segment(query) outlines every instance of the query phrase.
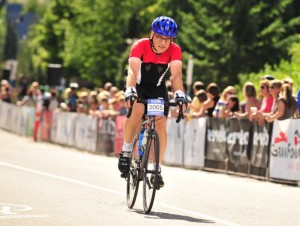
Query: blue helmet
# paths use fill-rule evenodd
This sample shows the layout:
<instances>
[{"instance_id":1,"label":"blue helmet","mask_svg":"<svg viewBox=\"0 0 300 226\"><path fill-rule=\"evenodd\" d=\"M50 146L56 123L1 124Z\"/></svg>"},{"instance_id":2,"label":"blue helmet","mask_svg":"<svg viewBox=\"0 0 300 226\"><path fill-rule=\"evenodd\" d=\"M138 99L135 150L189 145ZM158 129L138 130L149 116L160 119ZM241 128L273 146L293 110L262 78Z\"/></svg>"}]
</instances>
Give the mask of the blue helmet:
<instances>
[{"instance_id":1,"label":"blue helmet","mask_svg":"<svg viewBox=\"0 0 300 226\"><path fill-rule=\"evenodd\" d=\"M178 28L176 23L172 18L164 16L159 16L161 17L157 17L152 23L152 28L153 32L154 32L161 35L169 37L174 38L177 36L178 32Z\"/></svg>"}]
</instances>

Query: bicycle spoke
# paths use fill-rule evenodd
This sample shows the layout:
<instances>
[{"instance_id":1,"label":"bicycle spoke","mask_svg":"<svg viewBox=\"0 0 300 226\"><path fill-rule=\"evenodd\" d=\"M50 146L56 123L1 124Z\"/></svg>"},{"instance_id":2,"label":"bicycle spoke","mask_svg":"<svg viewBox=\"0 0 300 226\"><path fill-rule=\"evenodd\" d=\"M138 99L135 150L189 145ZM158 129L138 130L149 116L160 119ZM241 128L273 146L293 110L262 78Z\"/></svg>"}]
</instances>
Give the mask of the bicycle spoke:
<instances>
[{"instance_id":1,"label":"bicycle spoke","mask_svg":"<svg viewBox=\"0 0 300 226\"><path fill-rule=\"evenodd\" d=\"M139 185L139 174L138 170L139 164L138 165L139 157L137 151L137 136L134 141L133 149L131 153L131 157L130 170L127 177L127 204L129 208L132 208L134 206L136 199L138 191Z\"/></svg>"},{"instance_id":2,"label":"bicycle spoke","mask_svg":"<svg viewBox=\"0 0 300 226\"><path fill-rule=\"evenodd\" d=\"M145 213L150 213L150 212L152 208L155 196L157 185L158 164L159 160L158 161L159 151L159 143L158 136L155 130L153 132L152 136L149 136L147 143L143 161L144 165L143 164L144 171L143 192L143 201L144 209Z\"/></svg>"}]
</instances>

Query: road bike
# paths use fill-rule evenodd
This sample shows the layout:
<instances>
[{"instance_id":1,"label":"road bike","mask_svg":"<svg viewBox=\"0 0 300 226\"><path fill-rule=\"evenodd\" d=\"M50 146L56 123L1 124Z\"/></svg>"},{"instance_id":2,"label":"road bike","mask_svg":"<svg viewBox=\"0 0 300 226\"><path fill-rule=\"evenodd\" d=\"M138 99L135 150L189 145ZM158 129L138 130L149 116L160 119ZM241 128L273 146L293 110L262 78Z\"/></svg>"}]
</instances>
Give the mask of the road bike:
<instances>
[{"instance_id":1,"label":"road bike","mask_svg":"<svg viewBox=\"0 0 300 226\"><path fill-rule=\"evenodd\" d=\"M154 202L156 191L160 188L157 183L157 179L159 172L159 154L160 150L158 133L155 128L155 121L164 116L164 108L167 106L176 106L175 102L166 102L162 99L152 99L142 100L138 99L137 103L143 103L145 107L145 111L143 115L140 131L136 135L133 142L133 147L130 158L131 160L129 173L127 175L127 204L130 209L134 206L137 197L139 186L139 182L143 180L143 207L146 214L150 213ZM179 107L180 109L178 114L177 123L184 118L182 108L183 103L179 103ZM131 116L132 106L128 112L127 118Z\"/></svg>"}]
</instances>

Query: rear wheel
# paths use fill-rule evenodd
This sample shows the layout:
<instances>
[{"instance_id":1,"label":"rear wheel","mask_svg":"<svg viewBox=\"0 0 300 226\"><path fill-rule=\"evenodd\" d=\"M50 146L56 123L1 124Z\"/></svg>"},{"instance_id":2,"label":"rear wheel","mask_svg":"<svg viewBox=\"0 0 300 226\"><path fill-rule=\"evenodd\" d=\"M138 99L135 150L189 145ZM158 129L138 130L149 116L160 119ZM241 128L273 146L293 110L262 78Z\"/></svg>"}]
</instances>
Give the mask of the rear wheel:
<instances>
[{"instance_id":1,"label":"rear wheel","mask_svg":"<svg viewBox=\"0 0 300 226\"><path fill-rule=\"evenodd\" d=\"M152 131L148 136L146 147L144 154L143 163L143 204L145 213L149 214L151 210L154 202L156 190L157 188L157 179L159 163L159 139L158 135L156 131Z\"/></svg>"},{"instance_id":2,"label":"rear wheel","mask_svg":"<svg viewBox=\"0 0 300 226\"><path fill-rule=\"evenodd\" d=\"M131 152L131 159L130 168L129 172L127 176L127 204L129 208L133 208L133 207L135 203L138 192L139 186L139 166L140 162L138 152L138 138L139 136L137 135L134 140L133 145L133 149Z\"/></svg>"}]
</instances>

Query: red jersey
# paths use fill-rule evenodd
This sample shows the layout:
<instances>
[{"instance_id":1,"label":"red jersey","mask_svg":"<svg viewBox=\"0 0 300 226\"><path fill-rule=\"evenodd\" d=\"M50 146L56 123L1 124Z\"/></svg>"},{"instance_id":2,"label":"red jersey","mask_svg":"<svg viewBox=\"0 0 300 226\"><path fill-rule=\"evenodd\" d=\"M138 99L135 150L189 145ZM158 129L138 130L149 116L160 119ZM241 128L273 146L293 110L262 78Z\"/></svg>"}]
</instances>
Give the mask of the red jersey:
<instances>
[{"instance_id":1,"label":"red jersey","mask_svg":"<svg viewBox=\"0 0 300 226\"><path fill-rule=\"evenodd\" d=\"M144 86L159 86L165 82L166 78L166 74L170 66L170 62L176 60L182 61L182 55L181 48L176 44L172 42L167 50L160 54L155 53L152 48L151 43L149 38L144 38L139 40L132 46L131 51L129 57L137 57L142 61L137 80L137 84Z\"/></svg>"}]
</instances>

